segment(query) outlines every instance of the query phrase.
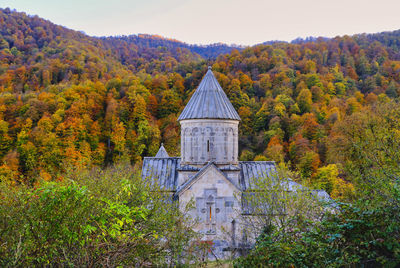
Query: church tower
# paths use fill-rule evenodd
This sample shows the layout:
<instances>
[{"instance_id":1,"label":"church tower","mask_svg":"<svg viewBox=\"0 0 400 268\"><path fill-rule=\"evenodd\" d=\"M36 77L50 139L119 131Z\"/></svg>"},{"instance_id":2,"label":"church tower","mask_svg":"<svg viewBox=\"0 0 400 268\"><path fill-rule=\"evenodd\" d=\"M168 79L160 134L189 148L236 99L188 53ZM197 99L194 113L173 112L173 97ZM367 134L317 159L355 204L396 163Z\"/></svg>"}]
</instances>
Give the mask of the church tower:
<instances>
[{"instance_id":1,"label":"church tower","mask_svg":"<svg viewBox=\"0 0 400 268\"><path fill-rule=\"evenodd\" d=\"M170 195L171 199L178 203L181 210L186 212L194 220L193 230L203 235L201 239L205 241L213 241L213 255L223 259L228 257L230 252L236 254L234 249L240 248L245 243L254 243L256 237L251 237L246 234L246 226L243 221L243 216L248 217L252 212L252 208L242 201L242 196L251 196L254 192L259 190L256 181L267 176L276 177L275 163L267 161L238 161L238 128L240 117L232 105L209 67L207 72L178 119L181 126L181 157L170 157L162 144L159 151L155 157L144 157L142 172L142 177L157 183L163 192ZM294 189L302 189L302 186L286 178L284 184L290 192ZM188 204L192 204L187 212Z\"/></svg>"},{"instance_id":2,"label":"church tower","mask_svg":"<svg viewBox=\"0 0 400 268\"><path fill-rule=\"evenodd\" d=\"M179 208L194 220L192 229L202 235L202 241L212 241L212 256L224 259L238 253L235 249L241 249L243 245L253 245L257 234L246 233L247 226L243 219L252 215L252 209L246 201L242 202L242 196L251 196L259 190L256 181L267 176L271 178L277 177L275 163L267 161L238 161L238 128L240 117L232 105L209 67L207 72L178 119L181 126L181 157L170 157L162 144L156 157L144 157L142 172L142 177L157 183L163 192L170 195L171 199L179 203ZM286 178L282 187L287 187L288 191L296 191L293 189L305 189L300 185ZM329 196L324 192L317 195L324 195Z\"/></svg>"},{"instance_id":3,"label":"church tower","mask_svg":"<svg viewBox=\"0 0 400 268\"><path fill-rule=\"evenodd\" d=\"M238 165L238 126L240 119L238 114L230 102L214 75L210 66L197 89L179 117L178 120L181 125L181 165L187 165L201 167L207 163L212 162L221 167L229 165Z\"/></svg>"}]
</instances>

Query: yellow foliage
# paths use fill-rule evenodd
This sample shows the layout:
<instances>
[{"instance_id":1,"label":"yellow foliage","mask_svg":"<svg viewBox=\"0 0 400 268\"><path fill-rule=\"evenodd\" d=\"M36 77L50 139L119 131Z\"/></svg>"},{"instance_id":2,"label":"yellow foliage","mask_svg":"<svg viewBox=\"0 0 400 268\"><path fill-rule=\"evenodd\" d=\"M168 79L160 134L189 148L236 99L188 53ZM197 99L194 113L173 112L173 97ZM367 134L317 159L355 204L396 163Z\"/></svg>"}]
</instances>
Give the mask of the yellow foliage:
<instances>
[{"instance_id":1,"label":"yellow foliage","mask_svg":"<svg viewBox=\"0 0 400 268\"><path fill-rule=\"evenodd\" d=\"M263 155L257 155L254 159L254 161L268 161L267 157L266 157Z\"/></svg>"},{"instance_id":2,"label":"yellow foliage","mask_svg":"<svg viewBox=\"0 0 400 268\"><path fill-rule=\"evenodd\" d=\"M50 174L42 169L40 171L40 178L41 178L46 181L51 181L52 177L51 174Z\"/></svg>"}]
</instances>

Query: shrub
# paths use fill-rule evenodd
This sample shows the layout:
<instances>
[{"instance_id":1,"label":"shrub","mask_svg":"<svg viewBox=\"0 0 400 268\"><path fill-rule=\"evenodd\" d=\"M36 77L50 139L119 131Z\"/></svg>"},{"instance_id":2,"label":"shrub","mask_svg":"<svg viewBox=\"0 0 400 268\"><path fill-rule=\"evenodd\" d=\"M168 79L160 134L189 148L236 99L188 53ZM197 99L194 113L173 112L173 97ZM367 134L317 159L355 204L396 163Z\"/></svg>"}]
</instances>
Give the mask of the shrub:
<instances>
[{"instance_id":1,"label":"shrub","mask_svg":"<svg viewBox=\"0 0 400 268\"><path fill-rule=\"evenodd\" d=\"M149 186L130 166L120 165L114 168L77 171L72 171L65 174L63 182L41 182L40 187L11 186L2 182L0 186L0 228L1 232L0 257L0 266L43 266L48 265L71 266L113 266L122 265L131 266L176 264L186 258L190 258L194 256L182 252L195 252L191 247L196 238L185 218L171 201L171 196L165 194L156 186Z\"/></svg>"},{"instance_id":2,"label":"shrub","mask_svg":"<svg viewBox=\"0 0 400 268\"><path fill-rule=\"evenodd\" d=\"M274 227L266 227L264 232L259 237L256 245L248 256L237 259L234 263L235 267L256 267L263 266L286 267L397 267L400 263L400 231L399 220L400 210L397 206L368 209L361 209L356 205L340 204L340 212L331 214L319 223L306 222L301 226L287 233L277 232Z\"/></svg>"}]
</instances>

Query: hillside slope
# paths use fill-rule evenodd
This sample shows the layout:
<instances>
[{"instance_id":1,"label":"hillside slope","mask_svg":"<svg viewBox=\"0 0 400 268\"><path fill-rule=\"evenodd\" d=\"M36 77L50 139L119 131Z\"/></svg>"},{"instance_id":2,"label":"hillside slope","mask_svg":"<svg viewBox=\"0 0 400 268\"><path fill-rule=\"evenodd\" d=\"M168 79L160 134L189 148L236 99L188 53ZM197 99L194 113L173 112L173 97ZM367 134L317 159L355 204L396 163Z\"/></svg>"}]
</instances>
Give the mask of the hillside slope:
<instances>
[{"instance_id":1,"label":"hillside slope","mask_svg":"<svg viewBox=\"0 0 400 268\"><path fill-rule=\"evenodd\" d=\"M193 53L197 54L206 59L215 59L218 55L230 53L234 49L242 50L242 47L236 46L229 46L225 44L221 43L212 44L208 45L193 45L189 44L173 39L164 38L160 36L156 35L138 34L140 35L135 35L112 37L103 37L102 40L113 42L117 41L122 42L122 41L129 45L132 44L141 49L146 48L156 48L163 47L169 50L174 50L178 48L183 49L187 49Z\"/></svg>"},{"instance_id":2,"label":"hillside slope","mask_svg":"<svg viewBox=\"0 0 400 268\"><path fill-rule=\"evenodd\" d=\"M0 11L0 143L1 175L14 180L34 180L35 176L57 178L69 166L107 165L124 158L139 165L142 157L155 154L161 141L171 155L179 155L179 126L176 119L206 71L208 65L212 65L215 74L242 119L240 129L241 160L266 159L287 163L303 179L324 185L332 195L341 196L351 189L343 161L335 156L335 147L343 135L338 125L347 118L371 109L376 105L398 99L400 78L400 31L339 37L328 39L319 38L305 42L288 43L280 42L246 48L241 50L234 49L228 54L220 54L215 60L203 58L186 47L177 47L158 37L138 36L103 38L95 38L55 25L48 21L5 9Z\"/></svg>"}]
</instances>

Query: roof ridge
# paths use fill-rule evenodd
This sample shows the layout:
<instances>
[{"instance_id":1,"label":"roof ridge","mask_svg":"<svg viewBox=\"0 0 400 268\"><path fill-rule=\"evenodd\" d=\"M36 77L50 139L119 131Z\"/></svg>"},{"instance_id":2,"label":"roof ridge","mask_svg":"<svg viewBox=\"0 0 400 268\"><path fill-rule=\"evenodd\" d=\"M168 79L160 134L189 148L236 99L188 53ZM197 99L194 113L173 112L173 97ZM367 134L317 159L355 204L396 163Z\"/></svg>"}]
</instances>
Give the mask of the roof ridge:
<instances>
[{"instance_id":1,"label":"roof ridge","mask_svg":"<svg viewBox=\"0 0 400 268\"><path fill-rule=\"evenodd\" d=\"M210 161L200 169L194 176L190 178L184 183L177 188L176 191L175 195L179 195L180 193L188 188L188 186L195 182L207 169L213 166L216 170L236 188L240 191L242 190L240 187L240 185L236 185L228 176L217 167L214 161Z\"/></svg>"}]
</instances>

